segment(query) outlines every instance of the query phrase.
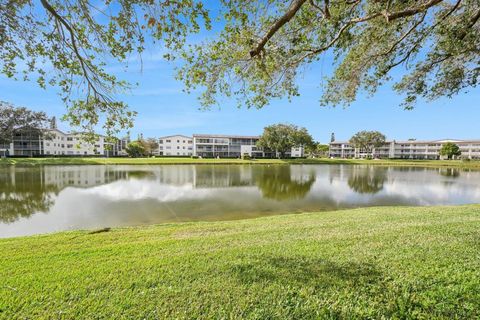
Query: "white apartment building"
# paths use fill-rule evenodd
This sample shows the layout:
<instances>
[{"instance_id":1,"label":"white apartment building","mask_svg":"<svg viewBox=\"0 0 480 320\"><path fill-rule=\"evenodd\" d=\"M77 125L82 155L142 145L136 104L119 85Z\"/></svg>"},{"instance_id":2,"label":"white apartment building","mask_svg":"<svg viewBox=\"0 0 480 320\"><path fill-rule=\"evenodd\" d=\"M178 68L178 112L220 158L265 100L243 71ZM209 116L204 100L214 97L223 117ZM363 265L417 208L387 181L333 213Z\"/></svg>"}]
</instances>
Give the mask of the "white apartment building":
<instances>
[{"instance_id":1,"label":"white apartment building","mask_svg":"<svg viewBox=\"0 0 480 320\"><path fill-rule=\"evenodd\" d=\"M112 152L113 147L113 143L107 143L104 136L99 136L97 140L93 144L87 143L82 140L81 134L73 133L64 133L57 129L53 129L48 132L51 136L50 139L43 139L43 154L48 155L107 155ZM106 148L108 144L111 148Z\"/></svg>"},{"instance_id":2,"label":"white apartment building","mask_svg":"<svg viewBox=\"0 0 480 320\"><path fill-rule=\"evenodd\" d=\"M193 141L192 137L181 135L172 135L170 136L166 136L158 138L159 146L157 154L160 156L193 156Z\"/></svg>"},{"instance_id":3,"label":"white apartment building","mask_svg":"<svg viewBox=\"0 0 480 320\"><path fill-rule=\"evenodd\" d=\"M239 158L243 155L248 155L252 157L263 157L272 158L276 157L275 152L264 150L261 148L256 146L256 144L260 138L259 136L247 136L225 135L201 134L193 134L193 155L209 158L214 158L218 157L223 158ZM285 155L288 157L303 157L303 147L293 147L292 150Z\"/></svg>"},{"instance_id":4,"label":"white apartment building","mask_svg":"<svg viewBox=\"0 0 480 320\"><path fill-rule=\"evenodd\" d=\"M0 154L12 156L38 156L42 155L53 156L74 156L97 155L110 156L122 154L123 151L122 146L126 146L126 139L119 140L115 143L107 142L106 137L99 135L97 140L93 144L83 141L81 133L65 133L57 129L49 129L44 136L39 135L38 132L17 132L12 138L12 142L6 145L0 145Z\"/></svg>"},{"instance_id":5,"label":"white apartment building","mask_svg":"<svg viewBox=\"0 0 480 320\"><path fill-rule=\"evenodd\" d=\"M363 150L354 147L346 141L337 141L331 142L329 151L330 157L339 158L364 158L373 155L374 158L419 159L440 159L439 151L444 143L450 142L459 146L461 153L459 158L470 159L480 159L480 140L469 140L447 139L437 140L419 141L415 140L401 141L387 141L382 147L373 149L372 153L368 154Z\"/></svg>"}]
</instances>

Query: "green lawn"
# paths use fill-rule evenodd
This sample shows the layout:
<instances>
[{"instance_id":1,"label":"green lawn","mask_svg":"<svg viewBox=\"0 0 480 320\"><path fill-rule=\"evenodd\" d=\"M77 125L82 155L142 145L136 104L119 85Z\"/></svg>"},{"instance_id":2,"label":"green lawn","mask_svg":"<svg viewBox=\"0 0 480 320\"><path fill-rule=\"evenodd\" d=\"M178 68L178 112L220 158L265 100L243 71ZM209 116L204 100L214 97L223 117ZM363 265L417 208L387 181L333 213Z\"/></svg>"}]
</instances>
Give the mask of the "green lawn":
<instances>
[{"instance_id":1,"label":"green lawn","mask_svg":"<svg viewBox=\"0 0 480 320\"><path fill-rule=\"evenodd\" d=\"M104 233L90 234L85 231L0 240L0 318L7 319L158 319L222 319L227 318L250 319L368 319L392 318L401 319L478 319L480 315L480 205L452 207L383 207L281 216L226 222L168 224L148 227L115 229Z\"/></svg>"},{"instance_id":2,"label":"green lawn","mask_svg":"<svg viewBox=\"0 0 480 320\"><path fill-rule=\"evenodd\" d=\"M336 159L323 158L315 159L264 159L252 160L230 159L203 159L181 158L170 157L150 158L91 158L74 157L70 158L14 158L0 159L0 165L57 165L110 164L147 165L166 164L363 164L380 165L403 166L442 167L452 167L480 169L480 161L470 161L468 162L456 160L380 160Z\"/></svg>"}]
</instances>

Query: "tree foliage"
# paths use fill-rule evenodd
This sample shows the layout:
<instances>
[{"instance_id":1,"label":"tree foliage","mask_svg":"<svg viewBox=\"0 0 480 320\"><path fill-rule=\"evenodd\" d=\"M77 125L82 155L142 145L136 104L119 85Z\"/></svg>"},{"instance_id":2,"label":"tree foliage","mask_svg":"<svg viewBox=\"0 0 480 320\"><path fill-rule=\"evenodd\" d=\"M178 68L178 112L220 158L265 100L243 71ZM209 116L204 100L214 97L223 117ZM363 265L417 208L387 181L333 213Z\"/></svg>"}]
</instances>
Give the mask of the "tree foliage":
<instances>
[{"instance_id":1,"label":"tree foliage","mask_svg":"<svg viewBox=\"0 0 480 320\"><path fill-rule=\"evenodd\" d=\"M360 131L353 136L348 142L355 147L368 153L372 153L374 148L380 147L385 143L386 137L381 133L377 131Z\"/></svg>"},{"instance_id":2,"label":"tree foliage","mask_svg":"<svg viewBox=\"0 0 480 320\"><path fill-rule=\"evenodd\" d=\"M322 144L318 142L314 142L311 144L306 146L305 149L305 153L307 156L314 157L323 157L328 156L329 152L329 145L325 144Z\"/></svg>"},{"instance_id":3,"label":"tree foliage","mask_svg":"<svg viewBox=\"0 0 480 320\"><path fill-rule=\"evenodd\" d=\"M429 0L387 1L365 0L339 1L317 0L300 0L284 1L267 0L263 1L225 1L222 13L226 23L217 38L194 46L186 52L187 62L179 74L189 88L204 87L201 101L205 106L217 103L219 95L236 96L241 105L245 104L250 107L264 107L272 98L293 97L300 94L296 80L311 63L327 58L327 64L332 57L333 71L322 84L321 105L348 105L355 100L361 89L373 94L384 82L391 80L392 71L399 68L407 70L393 88L405 96L404 106L412 109L418 97L433 99L443 96L451 97L461 91L477 86L480 73L479 61L480 45L480 2L476 0L457 0L453 1Z\"/></svg>"},{"instance_id":4,"label":"tree foliage","mask_svg":"<svg viewBox=\"0 0 480 320\"><path fill-rule=\"evenodd\" d=\"M290 124L276 124L265 127L263 132L257 144L259 147L279 153L280 157L284 157L286 152L290 151L292 147L308 146L313 144L313 140L306 128L300 127Z\"/></svg>"},{"instance_id":5,"label":"tree foliage","mask_svg":"<svg viewBox=\"0 0 480 320\"><path fill-rule=\"evenodd\" d=\"M16 107L6 102L0 101L0 143L9 143L15 133L24 130L33 131L40 136L44 135L45 133L44 129L49 128L51 119L48 118L45 112L38 112L30 110L24 107Z\"/></svg>"},{"instance_id":6,"label":"tree foliage","mask_svg":"<svg viewBox=\"0 0 480 320\"><path fill-rule=\"evenodd\" d=\"M148 154L143 143L141 141L137 140L138 141L133 141L127 144L126 151L129 156L132 157L136 158L137 157L143 157L147 155Z\"/></svg>"},{"instance_id":7,"label":"tree foliage","mask_svg":"<svg viewBox=\"0 0 480 320\"><path fill-rule=\"evenodd\" d=\"M347 105L354 101L361 89L374 94L380 85L389 80L396 67L408 70L393 87L399 92L405 94L404 107L411 108L419 97L434 99L443 96L451 96L478 85L480 42L480 3L476 0L414 0L398 1L354 0L350 1L308 0L261 0L257 1L223 0L210 11L201 0L157 1L145 0L112 0L104 1L82 0L1 0L0 5L0 72L11 78L36 81L43 89L50 85L58 88L67 106L66 120L85 131L90 131L101 122L108 134L131 126L135 113L114 95L130 87L106 68L107 64L124 63L139 56L151 42L160 43L167 59L181 57L184 61L177 77L185 83L187 92L199 87L203 90L200 101L205 106L215 105L221 96L236 96L240 105L263 107L272 99L299 95L297 79L309 65L324 58L332 59L333 71L322 84L321 104L326 105ZM211 18L218 20L218 32L204 41L186 45L189 35L211 28Z\"/></svg>"},{"instance_id":8,"label":"tree foliage","mask_svg":"<svg viewBox=\"0 0 480 320\"><path fill-rule=\"evenodd\" d=\"M99 1L87 0L41 0L37 1L17 0L0 0L0 72L10 78L22 80L35 80L42 89L51 86L58 88L61 96L68 108L64 119L83 131L92 132L97 124L102 123L104 128L109 135L123 129L132 127L135 114L123 102L116 99L115 94L131 87L127 83L118 78L106 68L107 64L120 63L126 65L129 60L138 58L148 44L146 41L161 40L165 49L177 50L182 46L187 35L199 31L199 20L208 28L210 21L201 1L191 0L168 1L130 0Z\"/></svg>"},{"instance_id":9,"label":"tree foliage","mask_svg":"<svg viewBox=\"0 0 480 320\"><path fill-rule=\"evenodd\" d=\"M452 159L453 156L460 156L461 154L461 152L459 147L457 144L450 142L446 142L448 143L443 144L439 152L439 154L442 156L446 156L448 159Z\"/></svg>"},{"instance_id":10,"label":"tree foliage","mask_svg":"<svg viewBox=\"0 0 480 320\"><path fill-rule=\"evenodd\" d=\"M159 144L157 139L155 138L146 138L148 139L144 139L140 140L141 144L142 144L147 154L151 156L159 149Z\"/></svg>"}]
</instances>

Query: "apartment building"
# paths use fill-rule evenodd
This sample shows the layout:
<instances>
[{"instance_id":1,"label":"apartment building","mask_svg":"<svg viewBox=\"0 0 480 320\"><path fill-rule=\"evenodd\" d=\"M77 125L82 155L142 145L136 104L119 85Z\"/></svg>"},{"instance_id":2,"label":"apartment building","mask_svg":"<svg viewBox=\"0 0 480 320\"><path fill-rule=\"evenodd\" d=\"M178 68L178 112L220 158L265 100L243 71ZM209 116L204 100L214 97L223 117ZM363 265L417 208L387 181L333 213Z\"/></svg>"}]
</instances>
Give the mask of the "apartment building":
<instances>
[{"instance_id":1,"label":"apartment building","mask_svg":"<svg viewBox=\"0 0 480 320\"><path fill-rule=\"evenodd\" d=\"M113 143L107 141L106 137L99 135L97 139L93 144L83 141L81 133L65 133L58 129L50 129L42 134L37 130L24 130L16 132L13 136L11 143L0 145L0 155L17 156L75 156L95 155L112 156L125 154L125 148L129 138L120 139Z\"/></svg>"},{"instance_id":2,"label":"apartment building","mask_svg":"<svg viewBox=\"0 0 480 320\"><path fill-rule=\"evenodd\" d=\"M364 158L370 156L377 158L415 159L429 159L433 160L441 158L439 152L443 144L449 142L454 143L458 145L462 154L459 158L470 159L480 159L480 140L468 140L448 139L438 140L418 141L413 139L406 141L387 141L384 145L379 148L375 148L372 153L367 153L363 150L354 147L346 141L335 141L331 142L329 151L330 157L339 158Z\"/></svg>"},{"instance_id":3,"label":"apartment building","mask_svg":"<svg viewBox=\"0 0 480 320\"><path fill-rule=\"evenodd\" d=\"M166 136L158 138L159 146L157 155L162 156L193 156L193 141L192 137L181 135L169 135L171 136Z\"/></svg>"},{"instance_id":4,"label":"apartment building","mask_svg":"<svg viewBox=\"0 0 480 320\"><path fill-rule=\"evenodd\" d=\"M243 155L247 154L252 157L256 157L260 158L264 157L271 158L276 157L275 152L262 149L256 145L260 137L258 136L247 136L225 135L199 134L193 134L193 155L208 158L213 158L217 157L224 158L239 158ZM294 157L303 157L303 147L299 147L292 148L292 150L285 156Z\"/></svg>"}]
</instances>

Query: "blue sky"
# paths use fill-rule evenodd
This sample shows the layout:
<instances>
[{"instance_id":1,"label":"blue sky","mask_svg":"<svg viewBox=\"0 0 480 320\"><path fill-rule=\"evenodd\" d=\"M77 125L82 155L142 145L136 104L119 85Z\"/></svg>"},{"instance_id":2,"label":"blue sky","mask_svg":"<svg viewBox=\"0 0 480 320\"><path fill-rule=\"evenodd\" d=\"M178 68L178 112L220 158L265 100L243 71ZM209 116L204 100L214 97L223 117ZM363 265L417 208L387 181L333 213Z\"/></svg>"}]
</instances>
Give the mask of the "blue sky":
<instances>
[{"instance_id":1,"label":"blue sky","mask_svg":"<svg viewBox=\"0 0 480 320\"><path fill-rule=\"evenodd\" d=\"M123 79L140 84L130 92L120 97L139 113L130 137L135 138L140 132L146 137L157 137L162 135L204 133L259 135L265 126L273 123L286 122L306 127L317 141L328 142L331 132L335 132L337 140L346 140L359 130L380 130L390 139L399 139L480 138L479 120L480 116L480 89L474 89L450 99L446 98L431 102L420 102L413 111L405 111L399 106L402 98L392 91L390 83L382 87L375 96L368 98L363 94L348 108L321 107L318 101L321 94L320 84L322 80L322 76L331 72L331 68L325 60L313 66L299 80L302 95L289 102L285 99L272 101L270 105L260 110L255 109L237 108L236 101L224 99L221 106L207 110L200 110L195 93L189 95L182 92L182 84L174 79L174 65L161 59L161 48L144 53L143 71L134 61L125 73L119 65L107 66ZM59 117L66 111L54 87L47 90L40 89L35 82L14 81L0 74L0 100L37 110L45 111L50 115ZM59 128L69 130L68 125L60 123Z\"/></svg>"}]
</instances>

